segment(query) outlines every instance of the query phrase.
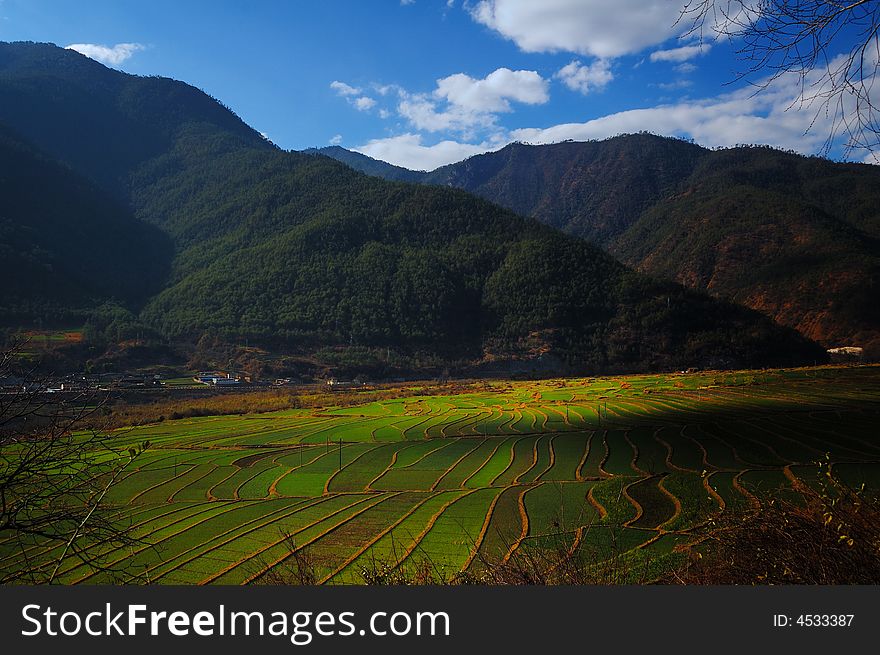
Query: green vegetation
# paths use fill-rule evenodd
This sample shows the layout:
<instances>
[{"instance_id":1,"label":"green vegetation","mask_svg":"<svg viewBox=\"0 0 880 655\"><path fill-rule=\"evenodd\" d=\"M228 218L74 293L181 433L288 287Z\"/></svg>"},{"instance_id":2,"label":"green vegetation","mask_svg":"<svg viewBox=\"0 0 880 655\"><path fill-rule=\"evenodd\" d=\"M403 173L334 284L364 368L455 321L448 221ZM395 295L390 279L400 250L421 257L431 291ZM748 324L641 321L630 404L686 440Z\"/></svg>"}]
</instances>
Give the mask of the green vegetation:
<instances>
[{"instance_id":1,"label":"green vegetation","mask_svg":"<svg viewBox=\"0 0 880 655\"><path fill-rule=\"evenodd\" d=\"M48 326L79 325L108 299L136 305L161 288L172 255L170 240L159 230L136 219L129 210L85 179L39 152L0 125L0 197L4 198L0 216L0 276L4 280L0 292L0 327L15 326L37 316Z\"/></svg>"},{"instance_id":2,"label":"green vegetation","mask_svg":"<svg viewBox=\"0 0 880 655\"><path fill-rule=\"evenodd\" d=\"M231 340L246 338L265 344L298 343L311 347L344 344L350 348L390 348L407 354L425 353L441 362L476 360L487 352L506 358L530 358L547 349L557 357L556 367L599 370L639 369L654 366L725 365L822 360L824 353L750 313L634 274L597 249L457 191L395 184L360 175L329 160L290 153L237 149L212 153L210 164L196 154L203 135L185 135L173 152L152 165L151 174L167 181L150 183L138 213L168 229L180 247L170 285L148 303L141 318L171 337L196 340L204 331ZM198 192L182 191L198 184Z\"/></svg>"},{"instance_id":3,"label":"green vegetation","mask_svg":"<svg viewBox=\"0 0 880 655\"><path fill-rule=\"evenodd\" d=\"M81 539L79 557L53 568L66 548L33 532L23 540L6 526L0 530L0 579L31 566L61 582L243 583L282 580L287 568L310 562L308 581L329 583L484 576L500 561L517 581L546 579L516 567L540 552L561 548L579 571L599 571L612 559L617 573L589 579L655 580L703 535L704 526L813 484L811 469L818 459L843 479L877 488L880 451L876 433L880 380L877 368L820 368L669 374L680 369L782 366L825 361L822 347L748 309L635 272L591 244L454 188L391 182L364 175L326 157L280 151L217 101L181 81L126 75L54 45L0 43L0 275L0 314L5 334L33 333L26 364L41 358L44 369L102 371L118 362L180 371L221 367L307 378L321 371L380 378L417 370L442 378L475 372L488 376L656 372L645 376L407 385L329 393L295 390L186 397L135 406L103 405L78 428L105 428L125 463L106 494L88 464L114 460L89 448L88 435L59 430L76 472L111 507L106 528L120 539ZM638 267L747 302L798 328L805 295L814 299L816 339L856 338L869 344L876 327L876 173L761 149L709 153L689 144L641 135L595 144L560 144L542 151L539 167L527 161L537 151L517 144L500 152L510 176L502 185L489 157L470 160L474 180L430 178L435 183L516 190L510 205L520 213L565 215L537 182L571 170L593 172L556 199L579 211L568 230L598 240ZM14 433L0 454L0 472L15 473L19 455L43 444L32 420L25 439ZM52 502L20 506L44 520ZM51 481L68 479L67 463L45 472ZM57 509L90 507L93 495Z\"/></svg>"},{"instance_id":4,"label":"green vegetation","mask_svg":"<svg viewBox=\"0 0 880 655\"><path fill-rule=\"evenodd\" d=\"M749 306L827 346L853 345L866 347L875 358L880 352L880 315L874 302L880 283L880 172L873 166L837 163L761 147L739 147L712 151L684 141L637 133L594 142L571 142L534 146L519 143L420 175L422 183L463 189L603 247L638 270ZM321 152L367 173L400 180L399 170L335 147Z\"/></svg>"},{"instance_id":5,"label":"green vegetation","mask_svg":"<svg viewBox=\"0 0 880 655\"><path fill-rule=\"evenodd\" d=\"M506 560L507 574L536 553L553 547L576 553L584 572L614 561L616 581L655 579L682 562L688 547L704 540L706 527L722 520L732 522L759 503L794 498L796 489L816 484L817 462L843 481L880 493L880 445L875 428L880 410L880 367L807 369L593 378L486 384L481 388L433 387L434 394L375 400L375 392L364 392L364 405L318 407L231 416L194 417L116 430L112 441L120 448L146 441L152 443L107 497L127 517L138 545L113 548L97 542L89 547L110 570L100 572L72 562L60 569L59 580L71 584L130 580L163 583L237 583L284 578L281 572L306 555L316 582L349 583L419 577L428 562L434 575L449 580L464 570L480 579L489 563ZM58 555L35 539L21 546L0 533L0 567L6 571ZM602 403L601 417L592 409Z\"/></svg>"},{"instance_id":6,"label":"green vegetation","mask_svg":"<svg viewBox=\"0 0 880 655\"><path fill-rule=\"evenodd\" d=\"M156 344L166 338L191 347L214 342L257 344L268 350L309 356L352 373L373 372L375 378L396 367L391 351L405 366L437 369L487 362L498 371L615 372L681 368L809 364L825 360L824 350L756 313L635 273L593 246L456 189L390 182L360 174L330 158L280 151L218 102L187 84L166 79L131 76L105 67L77 53L43 44L0 44L0 122L132 208L137 219L117 220L117 227L154 234L144 223L159 227L175 252L151 246L149 240L131 236L128 251L94 237L65 242L65 257L86 258L91 266L111 266L102 279L113 288L98 288L94 294L109 304L88 321L87 341L107 346L136 336ZM71 213L57 217L101 235L117 234L76 204ZM60 201L32 180L23 191ZM112 275L114 257L132 264L126 275ZM44 225L41 240L65 233ZM135 289L115 288L133 278L141 285ZM26 318L44 319L44 313L36 307ZM155 349L142 354L160 360L165 354ZM21 297L44 298L35 288ZM12 216L14 230L26 219Z\"/></svg>"},{"instance_id":7,"label":"green vegetation","mask_svg":"<svg viewBox=\"0 0 880 655\"><path fill-rule=\"evenodd\" d=\"M689 178L680 183L680 192L655 204L638 218L610 249L624 261L654 275L683 282L690 286L752 307L828 346L851 345L863 346L871 353L880 353L880 314L871 298L876 297L880 280L880 218L877 174L872 167L805 158L764 148L744 148L708 154ZM851 202L840 203L839 195L845 195Z\"/></svg>"}]
</instances>

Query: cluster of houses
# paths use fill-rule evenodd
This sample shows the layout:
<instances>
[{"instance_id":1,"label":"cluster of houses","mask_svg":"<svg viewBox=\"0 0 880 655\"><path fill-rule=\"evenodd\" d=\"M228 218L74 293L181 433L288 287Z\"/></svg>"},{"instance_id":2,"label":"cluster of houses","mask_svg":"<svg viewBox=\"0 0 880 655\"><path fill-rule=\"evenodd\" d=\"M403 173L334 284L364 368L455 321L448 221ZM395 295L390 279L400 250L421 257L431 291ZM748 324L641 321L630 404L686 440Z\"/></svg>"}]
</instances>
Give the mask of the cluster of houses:
<instances>
[{"instance_id":1,"label":"cluster of houses","mask_svg":"<svg viewBox=\"0 0 880 655\"><path fill-rule=\"evenodd\" d=\"M244 376L235 373L216 371L211 371L207 372L199 372L192 380L206 385L220 387L238 386L242 384L245 380Z\"/></svg>"},{"instance_id":2,"label":"cluster of houses","mask_svg":"<svg viewBox=\"0 0 880 655\"><path fill-rule=\"evenodd\" d=\"M339 380L336 378L330 378L325 381L325 385L328 390L342 390L356 388L364 386L364 382L360 380L346 381L348 380Z\"/></svg>"},{"instance_id":3,"label":"cluster of houses","mask_svg":"<svg viewBox=\"0 0 880 655\"><path fill-rule=\"evenodd\" d=\"M109 373L107 374L83 374L69 375L61 378L37 380L28 380L15 376L7 376L0 379L0 390L5 392L22 391L36 391L49 393L72 392L78 392L115 389L138 389L158 387L162 385L159 375L142 375L123 373Z\"/></svg>"}]
</instances>

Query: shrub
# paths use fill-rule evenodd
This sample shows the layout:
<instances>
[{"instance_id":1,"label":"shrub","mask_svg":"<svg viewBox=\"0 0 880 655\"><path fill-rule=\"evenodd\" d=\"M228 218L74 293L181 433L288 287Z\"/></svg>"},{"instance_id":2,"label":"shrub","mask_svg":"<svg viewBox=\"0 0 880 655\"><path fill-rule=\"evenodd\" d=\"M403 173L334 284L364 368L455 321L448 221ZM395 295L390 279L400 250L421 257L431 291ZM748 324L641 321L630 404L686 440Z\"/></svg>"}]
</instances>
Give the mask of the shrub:
<instances>
[{"instance_id":1,"label":"shrub","mask_svg":"<svg viewBox=\"0 0 880 655\"><path fill-rule=\"evenodd\" d=\"M704 542L692 550L685 569L674 574L670 581L692 584L880 584L880 497L866 493L863 488L854 489L834 477L829 464L825 462L819 468L819 483L815 488L799 485L794 495L761 498L761 507L747 514L724 514L707 527Z\"/></svg>"}]
</instances>

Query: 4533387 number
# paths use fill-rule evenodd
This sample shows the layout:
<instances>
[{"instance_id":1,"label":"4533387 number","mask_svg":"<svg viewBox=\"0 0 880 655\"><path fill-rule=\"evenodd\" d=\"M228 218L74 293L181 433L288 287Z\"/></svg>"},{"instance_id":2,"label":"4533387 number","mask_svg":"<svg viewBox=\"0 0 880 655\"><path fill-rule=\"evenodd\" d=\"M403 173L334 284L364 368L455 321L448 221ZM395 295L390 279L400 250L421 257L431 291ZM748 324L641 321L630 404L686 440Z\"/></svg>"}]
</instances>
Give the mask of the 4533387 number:
<instances>
[{"instance_id":1,"label":"4533387 number","mask_svg":"<svg viewBox=\"0 0 880 655\"><path fill-rule=\"evenodd\" d=\"M855 614L801 614L796 616L792 616L783 614L775 614L773 618L773 627L851 627Z\"/></svg>"}]
</instances>

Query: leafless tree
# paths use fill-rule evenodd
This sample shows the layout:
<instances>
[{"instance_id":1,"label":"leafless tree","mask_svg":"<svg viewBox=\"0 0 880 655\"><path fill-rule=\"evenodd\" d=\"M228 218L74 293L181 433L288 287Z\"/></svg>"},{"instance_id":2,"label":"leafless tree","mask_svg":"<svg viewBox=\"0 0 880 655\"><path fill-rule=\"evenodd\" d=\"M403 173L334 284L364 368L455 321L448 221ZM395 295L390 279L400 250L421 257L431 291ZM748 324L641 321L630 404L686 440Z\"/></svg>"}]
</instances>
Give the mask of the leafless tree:
<instances>
[{"instance_id":1,"label":"leafless tree","mask_svg":"<svg viewBox=\"0 0 880 655\"><path fill-rule=\"evenodd\" d=\"M32 367L22 366L23 343L17 342L0 352L0 378L4 383L0 393L0 583L52 583L57 581L63 566L74 559L92 569L110 569L101 558L107 547L128 545L134 542L125 513L105 502L108 492L149 444L119 447L107 432L84 428L100 416L109 396L107 392L88 391L68 394L47 394L45 380L35 375Z\"/></svg>"},{"instance_id":2,"label":"leafless tree","mask_svg":"<svg viewBox=\"0 0 880 655\"><path fill-rule=\"evenodd\" d=\"M792 76L799 82L799 92L791 106L815 112L810 129L820 122L831 126L823 149L826 154L839 137L843 137L845 150L866 149L877 155L880 150L880 120L876 84L880 65L880 0L687 0L679 19L689 28L688 35L698 35L701 40L730 39L743 65L736 77L753 83L759 91L769 87L783 76Z\"/></svg>"}]
</instances>

